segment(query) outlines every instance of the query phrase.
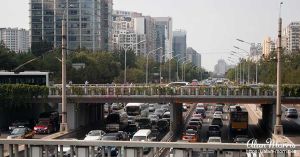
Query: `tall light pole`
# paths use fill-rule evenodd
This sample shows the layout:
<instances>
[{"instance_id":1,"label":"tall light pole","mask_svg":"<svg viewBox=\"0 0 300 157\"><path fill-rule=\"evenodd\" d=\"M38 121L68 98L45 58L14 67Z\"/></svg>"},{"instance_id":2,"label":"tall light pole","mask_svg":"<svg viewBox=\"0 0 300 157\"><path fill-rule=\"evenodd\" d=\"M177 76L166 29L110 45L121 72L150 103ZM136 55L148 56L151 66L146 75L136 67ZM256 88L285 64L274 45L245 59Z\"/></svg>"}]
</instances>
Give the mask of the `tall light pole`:
<instances>
[{"instance_id":1,"label":"tall light pole","mask_svg":"<svg viewBox=\"0 0 300 157\"><path fill-rule=\"evenodd\" d=\"M256 73L255 77L255 81L257 85L258 81L258 65L257 61L258 63L258 59L257 57L255 62L256 62L255 66L256 68L255 72L256 70L255 75ZM248 45L252 46L252 44L251 43L240 39L236 39L237 41L248 44ZM250 52L249 55L250 57Z\"/></svg>"},{"instance_id":2,"label":"tall light pole","mask_svg":"<svg viewBox=\"0 0 300 157\"><path fill-rule=\"evenodd\" d=\"M162 58L168 54L163 54L165 55L161 55L160 58L160 77L159 81L160 79L160 85L161 83L161 67L162 63L161 65L162 61Z\"/></svg>"},{"instance_id":3,"label":"tall light pole","mask_svg":"<svg viewBox=\"0 0 300 157\"><path fill-rule=\"evenodd\" d=\"M182 54L179 54L175 55L175 56L170 58L169 61L169 82L171 82L171 63L172 59ZM175 51L170 51L169 54L171 54Z\"/></svg>"},{"instance_id":4,"label":"tall light pole","mask_svg":"<svg viewBox=\"0 0 300 157\"><path fill-rule=\"evenodd\" d=\"M141 41L137 43L130 45L126 47L122 47L124 50L125 55L124 53L125 57L124 62L124 84L126 84L127 80L126 81L127 77L126 79L127 73L126 71L127 67L126 69L127 65L127 52L131 46L132 48L133 45L137 45L146 41L147 40L142 40L144 41Z\"/></svg>"},{"instance_id":5,"label":"tall light pole","mask_svg":"<svg viewBox=\"0 0 300 157\"><path fill-rule=\"evenodd\" d=\"M66 32L66 16L65 18L66 6L64 9L62 21L62 57L61 61L62 65L62 105L61 109L62 111L61 115L62 114L60 126L60 131L68 131L67 118L67 106L66 89L66 54L67 44L66 37L67 39Z\"/></svg>"},{"instance_id":6,"label":"tall light pole","mask_svg":"<svg viewBox=\"0 0 300 157\"><path fill-rule=\"evenodd\" d=\"M247 51L236 46L233 47L239 50L241 50L248 55L248 61L249 61L250 56L250 52ZM250 84L250 67L248 62L248 76L247 79L248 84ZM256 74L257 76L257 72L256 70Z\"/></svg>"},{"instance_id":7,"label":"tall light pole","mask_svg":"<svg viewBox=\"0 0 300 157\"><path fill-rule=\"evenodd\" d=\"M240 83L245 81L243 80L244 74L242 76L242 67L244 72L245 71L244 68L244 67L241 61L242 61L243 56L242 56L238 53L234 51L230 51L232 52L231 55L237 57L241 59L240 62L240 82L239 80Z\"/></svg>"},{"instance_id":8,"label":"tall light pole","mask_svg":"<svg viewBox=\"0 0 300 157\"><path fill-rule=\"evenodd\" d=\"M179 77L178 70L179 69L178 66L179 62L187 57L184 57L177 60L177 81L179 81Z\"/></svg>"},{"instance_id":9,"label":"tall light pole","mask_svg":"<svg viewBox=\"0 0 300 157\"><path fill-rule=\"evenodd\" d=\"M277 56L277 81L276 88L277 86L276 104L276 121L274 129L274 134L277 135L282 135L283 133L283 129L281 121L281 57L282 49L281 44L282 40L281 36L282 30L282 24L281 11L281 7L283 3L282 1L280 4L279 14L278 27L278 39Z\"/></svg>"},{"instance_id":10,"label":"tall light pole","mask_svg":"<svg viewBox=\"0 0 300 157\"><path fill-rule=\"evenodd\" d=\"M146 85L148 85L148 59L150 54L155 53L159 50L163 48L161 47L158 48L149 52L148 53L146 56L146 80L145 78L146 82Z\"/></svg>"},{"instance_id":11,"label":"tall light pole","mask_svg":"<svg viewBox=\"0 0 300 157\"><path fill-rule=\"evenodd\" d=\"M182 71L182 81L185 81L185 63L190 61L188 60L187 60L183 62L182 65L183 66Z\"/></svg>"}]
</instances>

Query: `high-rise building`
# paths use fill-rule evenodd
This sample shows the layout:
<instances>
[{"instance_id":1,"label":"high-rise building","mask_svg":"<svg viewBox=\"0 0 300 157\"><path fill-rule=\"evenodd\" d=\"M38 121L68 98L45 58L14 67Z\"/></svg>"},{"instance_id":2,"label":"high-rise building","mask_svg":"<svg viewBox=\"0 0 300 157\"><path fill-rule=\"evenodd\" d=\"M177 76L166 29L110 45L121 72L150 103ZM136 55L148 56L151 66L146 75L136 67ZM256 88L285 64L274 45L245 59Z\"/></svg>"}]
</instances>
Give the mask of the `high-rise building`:
<instances>
[{"instance_id":1,"label":"high-rise building","mask_svg":"<svg viewBox=\"0 0 300 157\"><path fill-rule=\"evenodd\" d=\"M162 47L163 53L166 57L164 57L165 59L165 61L171 59L172 57L172 53L171 53L173 49L171 48L173 47L172 43L173 37L172 22L172 18L170 17L154 17L156 24L156 36L157 40L156 41L156 48Z\"/></svg>"},{"instance_id":2,"label":"high-rise building","mask_svg":"<svg viewBox=\"0 0 300 157\"><path fill-rule=\"evenodd\" d=\"M288 53L293 52L299 52L300 50L300 22L291 22L283 31L282 39L283 37L282 47L286 49Z\"/></svg>"},{"instance_id":3,"label":"high-rise building","mask_svg":"<svg viewBox=\"0 0 300 157\"><path fill-rule=\"evenodd\" d=\"M62 23L63 15L66 19L67 27L67 33L66 37L67 41L67 48L70 49L84 48L92 50L92 51L109 49L111 24L110 20L112 9L112 0L96 0L92 1L88 0L74 0L70 1L62 0L30 0L30 34L32 45L37 44L42 41L45 41L53 44L54 47L60 47L62 38Z\"/></svg>"},{"instance_id":4,"label":"high-rise building","mask_svg":"<svg viewBox=\"0 0 300 157\"><path fill-rule=\"evenodd\" d=\"M113 15L113 48L116 50L122 49L126 47L130 47L134 51L136 55L140 55L145 53L146 51L146 42L140 43L138 43L146 39L146 34L142 33L138 34L135 30L135 22L134 18L138 17L142 17L142 13L132 12L126 11L114 10Z\"/></svg>"},{"instance_id":5,"label":"high-rise building","mask_svg":"<svg viewBox=\"0 0 300 157\"><path fill-rule=\"evenodd\" d=\"M107 51L111 51L112 49L112 23L113 5L113 0L101 0L100 11L101 11L100 16L101 14L100 31L100 36L102 37L100 40L100 45L101 49Z\"/></svg>"},{"instance_id":6,"label":"high-rise building","mask_svg":"<svg viewBox=\"0 0 300 157\"><path fill-rule=\"evenodd\" d=\"M263 53L262 51L264 57L268 57L269 56L271 52L275 51L275 42L270 39L272 38L268 37L265 39L264 38L263 45L263 51L262 49Z\"/></svg>"},{"instance_id":7,"label":"high-rise building","mask_svg":"<svg viewBox=\"0 0 300 157\"><path fill-rule=\"evenodd\" d=\"M187 47L186 40L186 31L182 30L175 30L177 31L173 31L173 44L172 42L173 46L173 56L179 55L179 53L181 58L186 56L186 51Z\"/></svg>"},{"instance_id":8,"label":"high-rise building","mask_svg":"<svg viewBox=\"0 0 300 157\"><path fill-rule=\"evenodd\" d=\"M226 71L227 71L227 62L226 64L225 60L221 59L217 61L219 62L215 65L214 69L214 73L219 76L224 76Z\"/></svg>"},{"instance_id":9,"label":"high-rise building","mask_svg":"<svg viewBox=\"0 0 300 157\"><path fill-rule=\"evenodd\" d=\"M197 51L190 47L188 47L186 51L186 54L187 60L191 61L193 65L199 67L197 68L201 68L201 53L200 55Z\"/></svg>"},{"instance_id":10,"label":"high-rise building","mask_svg":"<svg viewBox=\"0 0 300 157\"><path fill-rule=\"evenodd\" d=\"M24 29L12 28L0 28L0 41L4 41L3 42L7 48L18 53L19 52L26 52L29 50L30 46L29 35L29 31Z\"/></svg>"}]
</instances>

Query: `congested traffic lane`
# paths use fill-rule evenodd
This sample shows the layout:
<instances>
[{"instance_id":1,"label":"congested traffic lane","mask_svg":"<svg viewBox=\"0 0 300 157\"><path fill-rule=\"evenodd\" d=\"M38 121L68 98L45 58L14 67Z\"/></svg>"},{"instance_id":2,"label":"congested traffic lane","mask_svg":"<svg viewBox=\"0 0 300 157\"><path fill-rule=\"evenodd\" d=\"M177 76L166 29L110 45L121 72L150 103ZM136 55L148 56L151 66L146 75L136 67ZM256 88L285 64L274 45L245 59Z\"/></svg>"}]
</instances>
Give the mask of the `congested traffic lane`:
<instances>
[{"instance_id":1,"label":"congested traffic lane","mask_svg":"<svg viewBox=\"0 0 300 157\"><path fill-rule=\"evenodd\" d=\"M282 122L284 135L290 139L294 144L300 144L300 118L287 118L285 115L285 109L288 108L296 108L299 115L300 107L299 105L294 105L290 104L288 105L282 105Z\"/></svg>"}]
</instances>

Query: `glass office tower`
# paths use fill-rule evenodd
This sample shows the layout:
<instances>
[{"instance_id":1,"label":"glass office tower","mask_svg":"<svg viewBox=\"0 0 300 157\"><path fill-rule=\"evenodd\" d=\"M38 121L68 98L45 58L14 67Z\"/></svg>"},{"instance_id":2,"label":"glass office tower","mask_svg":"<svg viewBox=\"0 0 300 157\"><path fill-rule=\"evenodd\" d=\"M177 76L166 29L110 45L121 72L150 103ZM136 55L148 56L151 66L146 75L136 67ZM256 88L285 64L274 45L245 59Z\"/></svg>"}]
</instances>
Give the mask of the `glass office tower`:
<instances>
[{"instance_id":1,"label":"glass office tower","mask_svg":"<svg viewBox=\"0 0 300 157\"><path fill-rule=\"evenodd\" d=\"M32 44L41 42L42 41L46 41L52 43L54 47L61 47L62 20L65 15L67 23L67 48L70 49L85 48L94 51L101 50L101 40L108 40L105 34L101 35L101 29L111 29L107 27L110 25L104 25L108 28L101 28L101 22L107 22L107 20L101 20L101 5L101 1L109 2L109 7L112 7L112 1L102 0L30 0L30 26L31 40Z\"/></svg>"}]
</instances>

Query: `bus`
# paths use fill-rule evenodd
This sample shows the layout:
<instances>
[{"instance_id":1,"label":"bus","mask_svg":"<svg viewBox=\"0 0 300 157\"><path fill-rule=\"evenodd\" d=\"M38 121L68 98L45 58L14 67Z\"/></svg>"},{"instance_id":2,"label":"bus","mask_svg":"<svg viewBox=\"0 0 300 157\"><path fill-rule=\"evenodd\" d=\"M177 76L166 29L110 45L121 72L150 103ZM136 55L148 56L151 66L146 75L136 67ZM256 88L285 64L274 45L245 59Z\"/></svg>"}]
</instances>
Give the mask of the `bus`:
<instances>
[{"instance_id":1,"label":"bus","mask_svg":"<svg viewBox=\"0 0 300 157\"><path fill-rule=\"evenodd\" d=\"M148 104L144 103L129 103L125 106L125 110L128 116L135 116L148 117L149 112L148 108Z\"/></svg>"},{"instance_id":2,"label":"bus","mask_svg":"<svg viewBox=\"0 0 300 157\"><path fill-rule=\"evenodd\" d=\"M231 137L233 138L238 135L248 135L248 111L243 108L237 108L236 110L229 113L229 129Z\"/></svg>"},{"instance_id":3,"label":"bus","mask_svg":"<svg viewBox=\"0 0 300 157\"><path fill-rule=\"evenodd\" d=\"M27 71L16 73L14 72L0 71L0 84L22 84L35 85L48 86L53 84L54 83L50 81L52 76L53 75L49 72L31 71Z\"/></svg>"},{"instance_id":4,"label":"bus","mask_svg":"<svg viewBox=\"0 0 300 157\"><path fill-rule=\"evenodd\" d=\"M114 132L123 131L128 125L128 115L124 112L116 112L109 114L106 119L106 130L109 132Z\"/></svg>"}]
</instances>

